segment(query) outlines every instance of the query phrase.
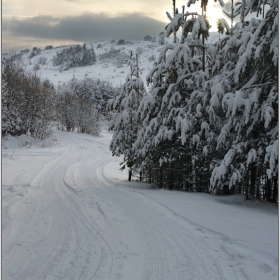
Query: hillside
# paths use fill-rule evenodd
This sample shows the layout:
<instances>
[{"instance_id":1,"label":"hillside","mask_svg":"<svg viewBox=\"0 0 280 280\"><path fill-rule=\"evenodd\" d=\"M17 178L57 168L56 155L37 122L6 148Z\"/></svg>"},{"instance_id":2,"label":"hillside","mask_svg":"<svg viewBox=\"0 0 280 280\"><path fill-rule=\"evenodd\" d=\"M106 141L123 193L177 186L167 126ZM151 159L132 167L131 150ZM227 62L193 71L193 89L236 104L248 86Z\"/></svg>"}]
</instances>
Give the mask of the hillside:
<instances>
[{"instance_id":1,"label":"hillside","mask_svg":"<svg viewBox=\"0 0 280 280\"><path fill-rule=\"evenodd\" d=\"M127 41L123 44L118 44L118 42L103 41L91 43L87 43L85 47L89 48L93 47L97 60L93 65L88 66L71 68L65 71L61 71L61 66L53 66L53 57L59 52L70 47L71 46L61 46L46 50L42 49L40 54L36 55L30 59L29 58L31 51L25 53L21 56L23 65L27 70L34 71L34 67L37 63L40 69L35 71L43 78L47 78L56 86L69 81L74 75L78 80L83 79L86 75L91 78L109 81L113 86L118 86L124 83L126 77L129 72L129 68L125 59L125 56L129 56L132 50L133 55L138 54L139 58L139 66L142 79L145 80L147 75L152 68L154 62L157 60L159 52L162 50L163 46L156 42L140 40L138 41ZM211 32L208 41L209 44L218 40L219 36L218 32ZM172 38L165 38L165 43L172 42ZM46 60L43 64L39 61Z\"/></svg>"}]
</instances>

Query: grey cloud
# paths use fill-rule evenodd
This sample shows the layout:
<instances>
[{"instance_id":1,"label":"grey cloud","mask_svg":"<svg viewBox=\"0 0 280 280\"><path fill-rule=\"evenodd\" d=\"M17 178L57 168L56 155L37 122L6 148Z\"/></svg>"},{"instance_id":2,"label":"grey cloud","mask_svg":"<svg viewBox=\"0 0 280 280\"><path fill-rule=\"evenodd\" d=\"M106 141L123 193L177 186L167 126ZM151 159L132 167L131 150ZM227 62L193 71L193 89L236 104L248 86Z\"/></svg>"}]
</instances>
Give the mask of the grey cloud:
<instances>
[{"instance_id":1,"label":"grey cloud","mask_svg":"<svg viewBox=\"0 0 280 280\"><path fill-rule=\"evenodd\" d=\"M77 16L72 16L59 18L50 16L39 16L27 19L13 18L3 20L3 27L2 25L3 34L11 34L8 36L19 37L19 41L25 37L41 39L49 39L51 45L51 40L68 40L80 42L92 42L100 40L121 39L138 39L142 38L147 34L154 36L158 35L159 32L163 31L166 24L143 15L139 13L128 14L124 14L117 17L111 17L108 15L103 13L95 14L88 13ZM3 40L5 41L5 37L3 36Z\"/></svg>"}]
</instances>

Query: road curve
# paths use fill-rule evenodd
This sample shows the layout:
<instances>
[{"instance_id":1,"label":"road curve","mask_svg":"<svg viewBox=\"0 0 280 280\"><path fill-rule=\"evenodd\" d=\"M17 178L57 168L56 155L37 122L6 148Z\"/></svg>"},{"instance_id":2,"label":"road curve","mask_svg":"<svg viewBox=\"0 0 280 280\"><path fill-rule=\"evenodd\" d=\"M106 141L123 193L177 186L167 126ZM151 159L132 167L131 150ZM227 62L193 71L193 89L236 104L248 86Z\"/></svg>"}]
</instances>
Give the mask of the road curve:
<instances>
[{"instance_id":1,"label":"road curve","mask_svg":"<svg viewBox=\"0 0 280 280\"><path fill-rule=\"evenodd\" d=\"M29 195L17 202L7 206L6 210L11 220L11 228L3 240L2 274L4 279L98 279L102 280L119 279L155 280L212 279L247 279L242 272L233 266L225 266L222 260L226 258L230 260L231 254L214 246L213 239L219 240L220 236L200 230L193 224L183 219L164 206L139 192L135 189L112 182L104 172L104 167L113 160L106 143L102 143L102 138L93 138L87 135L56 131L57 138L65 145L64 152L42 169L30 185Z\"/></svg>"}]
</instances>

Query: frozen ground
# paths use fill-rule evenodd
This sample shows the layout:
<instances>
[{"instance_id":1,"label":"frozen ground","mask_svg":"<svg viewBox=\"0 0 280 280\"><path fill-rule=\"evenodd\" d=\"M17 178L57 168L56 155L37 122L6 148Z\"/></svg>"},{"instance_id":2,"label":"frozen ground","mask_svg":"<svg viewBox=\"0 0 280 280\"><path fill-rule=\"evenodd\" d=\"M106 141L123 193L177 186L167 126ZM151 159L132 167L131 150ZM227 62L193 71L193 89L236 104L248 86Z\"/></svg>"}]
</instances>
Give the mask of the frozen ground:
<instances>
[{"instance_id":1,"label":"frozen ground","mask_svg":"<svg viewBox=\"0 0 280 280\"><path fill-rule=\"evenodd\" d=\"M126 174L118 171L120 159L111 157L108 147L111 135L105 132L99 138L81 134L56 131L53 140L40 149L34 142L24 149L19 143L26 140L17 141L9 139L3 139L2 162L2 279L98 279L102 280L119 279L177 280L242 279L260 280L278 279L278 209L271 204L255 203L244 203L242 196L220 197L204 194L179 192L155 189L144 183L126 181Z\"/></svg>"}]
</instances>

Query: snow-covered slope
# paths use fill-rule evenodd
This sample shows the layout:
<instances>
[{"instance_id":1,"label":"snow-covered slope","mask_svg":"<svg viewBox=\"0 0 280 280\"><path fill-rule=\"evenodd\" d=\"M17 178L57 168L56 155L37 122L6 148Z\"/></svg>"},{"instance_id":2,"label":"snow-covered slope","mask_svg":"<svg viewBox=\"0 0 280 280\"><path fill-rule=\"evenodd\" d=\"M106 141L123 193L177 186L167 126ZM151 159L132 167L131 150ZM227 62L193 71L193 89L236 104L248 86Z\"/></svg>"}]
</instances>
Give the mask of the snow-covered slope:
<instances>
[{"instance_id":1,"label":"snow-covered slope","mask_svg":"<svg viewBox=\"0 0 280 280\"><path fill-rule=\"evenodd\" d=\"M125 62L122 66L117 64L114 58L101 59L99 56L107 52L112 48L119 50L123 53L129 55L131 50L135 54L137 49L139 56L139 64L143 76L146 76L152 65L152 56L157 57L157 53L161 48L158 43L154 42L140 41L134 41L130 44L120 45L108 41L106 42L102 42L92 43L94 49L97 56L97 62L93 65L81 67L75 67L65 71L60 71L60 66L53 66L53 62L52 60L56 53L67 47L58 47L51 50L42 50L41 54L30 59L28 58L29 54L28 53L23 55L23 61L27 70L33 71L34 66L42 56L46 58L46 65L40 65L40 70L37 71L39 75L52 81L56 87L59 83L64 83L69 81L74 76L78 79L84 79L85 75L91 78L99 79L111 82L113 85L118 86L124 82L126 76L129 72L129 68ZM102 47L97 48L98 44ZM90 47L89 43L86 47Z\"/></svg>"},{"instance_id":2,"label":"snow-covered slope","mask_svg":"<svg viewBox=\"0 0 280 280\"><path fill-rule=\"evenodd\" d=\"M39 64L40 70L35 71L43 78L48 78L56 86L60 83L62 84L69 81L74 76L78 79L83 79L86 75L91 78L104 80L112 83L113 85L118 86L124 83L126 75L129 73L129 68L126 63L121 64L116 62L116 58L100 58L100 55L109 52L111 48L118 50L128 55L130 55L131 50L134 56L138 52L140 73L143 80L145 80L147 75L152 68L154 61L157 60L159 53L163 47L157 42L146 41L142 40L143 41L127 41L122 45L118 45L118 42L104 41L86 44L87 48L93 47L97 57L97 61L94 65L81 67L75 67L65 71L60 71L61 66L53 66L53 57L60 51L70 46L55 47L54 49L46 50L41 50L41 53L29 59L30 52L22 55L22 62L26 70L34 71L34 65L38 63L41 57L46 58L46 65ZM211 32L208 41L209 44L218 40L219 36L217 32ZM172 42L172 38L165 38L166 42Z\"/></svg>"}]
</instances>

